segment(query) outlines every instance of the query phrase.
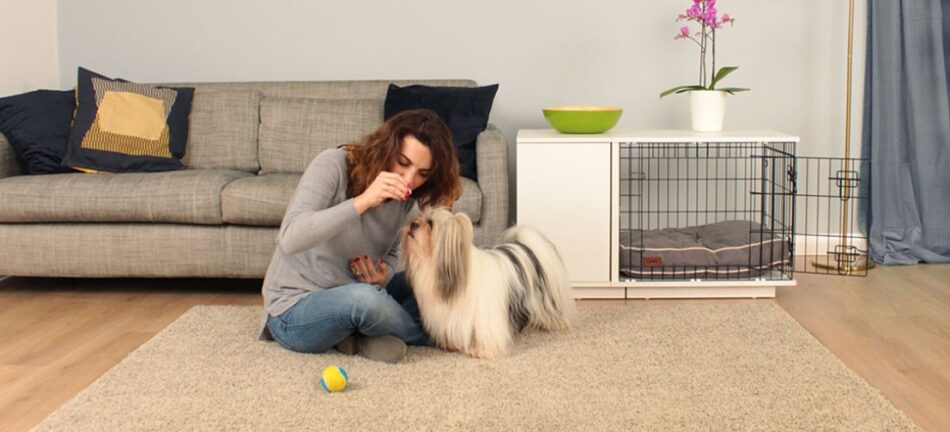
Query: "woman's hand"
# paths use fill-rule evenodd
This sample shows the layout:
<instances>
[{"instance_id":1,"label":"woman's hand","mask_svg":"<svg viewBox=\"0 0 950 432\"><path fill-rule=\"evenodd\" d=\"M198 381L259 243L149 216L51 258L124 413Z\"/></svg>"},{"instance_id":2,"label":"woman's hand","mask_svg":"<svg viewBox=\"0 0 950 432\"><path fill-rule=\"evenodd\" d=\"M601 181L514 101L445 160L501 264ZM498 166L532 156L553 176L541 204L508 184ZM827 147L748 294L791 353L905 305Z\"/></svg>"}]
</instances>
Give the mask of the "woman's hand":
<instances>
[{"instance_id":1,"label":"woman's hand","mask_svg":"<svg viewBox=\"0 0 950 432\"><path fill-rule=\"evenodd\" d=\"M357 212L361 215L366 212L382 204L387 200L394 199L401 201L407 200L411 195L411 190L408 185L402 177L394 173L384 171L379 174L373 182L369 185L365 191L354 199Z\"/></svg>"},{"instance_id":2,"label":"woman's hand","mask_svg":"<svg viewBox=\"0 0 950 432\"><path fill-rule=\"evenodd\" d=\"M352 258L350 262L350 269L353 274L355 279L360 282L376 285L382 287L386 284L388 277L388 268L382 259L378 259L375 265L369 257L364 255Z\"/></svg>"}]
</instances>

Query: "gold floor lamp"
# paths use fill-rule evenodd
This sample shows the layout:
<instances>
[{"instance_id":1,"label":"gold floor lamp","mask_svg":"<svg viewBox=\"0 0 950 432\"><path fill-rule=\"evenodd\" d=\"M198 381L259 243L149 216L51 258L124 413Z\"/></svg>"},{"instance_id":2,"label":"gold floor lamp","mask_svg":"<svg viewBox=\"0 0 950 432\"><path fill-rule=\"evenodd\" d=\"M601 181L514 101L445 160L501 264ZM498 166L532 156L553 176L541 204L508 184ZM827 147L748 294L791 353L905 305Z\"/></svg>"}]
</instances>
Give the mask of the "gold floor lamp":
<instances>
[{"instance_id":1,"label":"gold floor lamp","mask_svg":"<svg viewBox=\"0 0 950 432\"><path fill-rule=\"evenodd\" d=\"M840 228L840 242L833 253L829 252L830 257L824 262L817 260L813 262L814 267L823 269L836 270L841 274L848 274L869 269L874 267L874 263L868 259L867 255L858 256L853 259L849 257L849 251L853 249L851 243L849 214L850 198L850 182L858 182L859 178L851 179L847 178L851 175L850 162L851 109L853 36L855 0L849 0L849 12L847 57L846 98L843 173L843 182L842 195L843 205Z\"/></svg>"}]
</instances>

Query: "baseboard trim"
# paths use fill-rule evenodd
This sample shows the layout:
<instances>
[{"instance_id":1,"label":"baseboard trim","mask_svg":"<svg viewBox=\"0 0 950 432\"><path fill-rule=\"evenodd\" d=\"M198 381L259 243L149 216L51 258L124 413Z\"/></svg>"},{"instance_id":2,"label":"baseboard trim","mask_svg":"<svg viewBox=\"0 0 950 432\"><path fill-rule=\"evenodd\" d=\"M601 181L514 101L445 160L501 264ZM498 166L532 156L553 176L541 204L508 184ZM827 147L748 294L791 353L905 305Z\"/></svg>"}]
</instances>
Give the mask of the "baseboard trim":
<instances>
[{"instance_id":1,"label":"baseboard trim","mask_svg":"<svg viewBox=\"0 0 950 432\"><path fill-rule=\"evenodd\" d=\"M831 233L812 236L796 235L795 240L795 256L805 256L826 255L841 243L841 234ZM861 233L856 233L852 232L848 237L850 245L862 251L862 255L866 255L868 249L866 236Z\"/></svg>"}]
</instances>

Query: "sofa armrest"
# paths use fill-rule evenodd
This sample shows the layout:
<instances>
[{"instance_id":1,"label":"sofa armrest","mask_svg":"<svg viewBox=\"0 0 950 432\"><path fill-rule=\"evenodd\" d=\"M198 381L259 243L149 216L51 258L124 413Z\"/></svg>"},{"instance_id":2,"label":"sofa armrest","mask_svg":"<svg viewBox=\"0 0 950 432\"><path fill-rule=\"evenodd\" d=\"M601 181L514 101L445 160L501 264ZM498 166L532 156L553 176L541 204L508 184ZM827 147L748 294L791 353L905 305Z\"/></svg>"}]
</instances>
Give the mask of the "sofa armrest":
<instances>
[{"instance_id":1,"label":"sofa armrest","mask_svg":"<svg viewBox=\"0 0 950 432\"><path fill-rule=\"evenodd\" d=\"M9 143L4 135L0 132L0 178L8 177L21 174L23 170L19 163L11 145Z\"/></svg>"},{"instance_id":2,"label":"sofa armrest","mask_svg":"<svg viewBox=\"0 0 950 432\"><path fill-rule=\"evenodd\" d=\"M501 234L508 226L509 185L508 180L508 144L502 132L493 125L489 124L485 131L479 134L476 141L477 169L478 185L483 195L481 220L479 225L482 229L482 236L479 243L483 246L494 245L500 238Z\"/></svg>"}]
</instances>

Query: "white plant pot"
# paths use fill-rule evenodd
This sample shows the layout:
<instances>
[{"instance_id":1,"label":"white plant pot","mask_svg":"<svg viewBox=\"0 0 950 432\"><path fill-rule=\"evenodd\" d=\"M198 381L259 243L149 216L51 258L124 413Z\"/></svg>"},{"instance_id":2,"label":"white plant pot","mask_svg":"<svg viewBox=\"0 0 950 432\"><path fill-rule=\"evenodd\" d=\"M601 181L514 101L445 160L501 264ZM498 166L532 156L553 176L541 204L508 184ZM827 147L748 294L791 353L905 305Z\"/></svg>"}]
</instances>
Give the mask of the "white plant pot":
<instances>
[{"instance_id":1,"label":"white plant pot","mask_svg":"<svg viewBox=\"0 0 950 432\"><path fill-rule=\"evenodd\" d=\"M696 131L707 132L722 131L723 125L726 92L717 90L699 90L695 91L690 91L690 104L692 129Z\"/></svg>"}]
</instances>

